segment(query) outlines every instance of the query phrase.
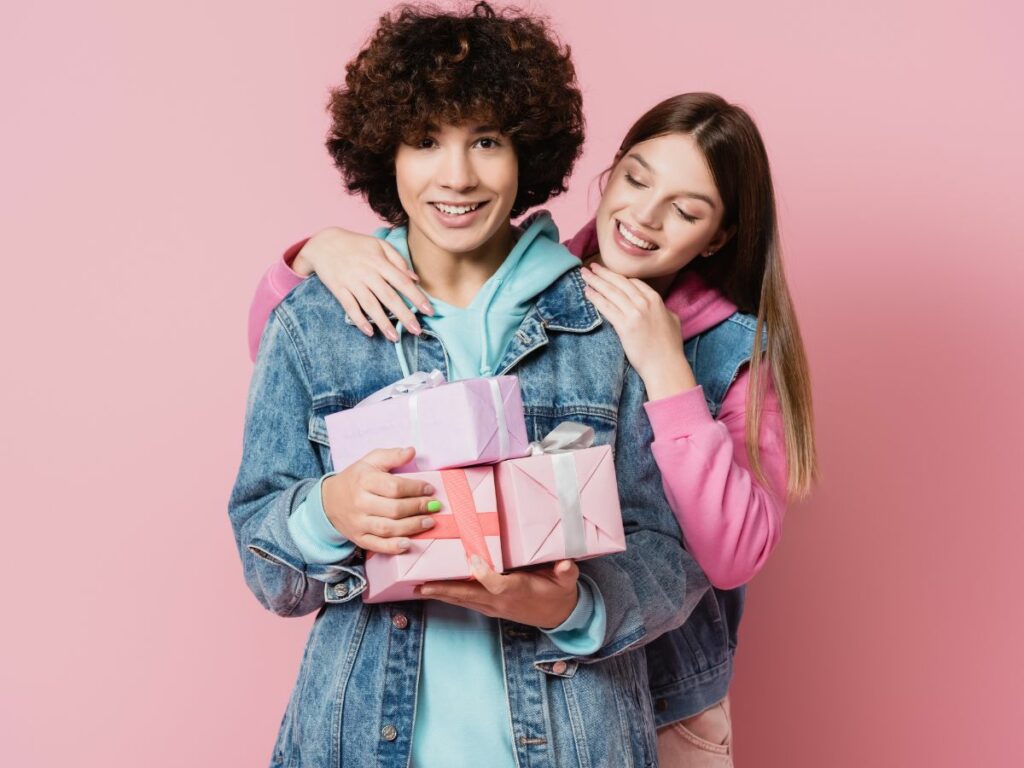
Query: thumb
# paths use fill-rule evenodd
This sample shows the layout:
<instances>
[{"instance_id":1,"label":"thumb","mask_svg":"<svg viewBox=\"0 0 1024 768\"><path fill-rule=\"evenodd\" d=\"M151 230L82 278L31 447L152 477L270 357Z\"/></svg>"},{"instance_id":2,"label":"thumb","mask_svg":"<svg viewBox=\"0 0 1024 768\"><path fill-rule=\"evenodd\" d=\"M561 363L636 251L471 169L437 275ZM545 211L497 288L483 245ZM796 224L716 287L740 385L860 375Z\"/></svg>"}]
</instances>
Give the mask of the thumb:
<instances>
[{"instance_id":1,"label":"thumb","mask_svg":"<svg viewBox=\"0 0 1024 768\"><path fill-rule=\"evenodd\" d=\"M554 565L553 572L555 578L560 584L567 585L575 583L579 577L579 568L573 560L566 559L559 561Z\"/></svg>"},{"instance_id":2,"label":"thumb","mask_svg":"<svg viewBox=\"0 0 1024 768\"><path fill-rule=\"evenodd\" d=\"M415 455L415 449L412 447L398 447L396 448L376 449L365 455L362 460L380 471L388 472L407 463L413 459Z\"/></svg>"}]
</instances>

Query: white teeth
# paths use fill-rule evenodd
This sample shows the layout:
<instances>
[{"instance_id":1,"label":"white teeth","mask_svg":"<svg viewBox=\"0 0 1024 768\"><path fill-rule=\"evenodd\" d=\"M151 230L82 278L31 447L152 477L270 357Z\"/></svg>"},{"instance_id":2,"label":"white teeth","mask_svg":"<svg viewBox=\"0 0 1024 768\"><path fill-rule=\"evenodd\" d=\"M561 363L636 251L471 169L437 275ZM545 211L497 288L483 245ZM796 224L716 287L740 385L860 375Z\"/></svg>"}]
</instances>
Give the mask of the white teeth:
<instances>
[{"instance_id":1,"label":"white teeth","mask_svg":"<svg viewBox=\"0 0 1024 768\"><path fill-rule=\"evenodd\" d=\"M618 225L618 229L620 233L627 241L636 246L645 250L653 250L657 248L655 244L637 237L627 230L623 224L619 221Z\"/></svg>"},{"instance_id":2,"label":"white teeth","mask_svg":"<svg viewBox=\"0 0 1024 768\"><path fill-rule=\"evenodd\" d=\"M438 203L434 203L434 206L439 210L449 215L461 215L476 210L480 205L480 203L464 206L454 206Z\"/></svg>"}]
</instances>

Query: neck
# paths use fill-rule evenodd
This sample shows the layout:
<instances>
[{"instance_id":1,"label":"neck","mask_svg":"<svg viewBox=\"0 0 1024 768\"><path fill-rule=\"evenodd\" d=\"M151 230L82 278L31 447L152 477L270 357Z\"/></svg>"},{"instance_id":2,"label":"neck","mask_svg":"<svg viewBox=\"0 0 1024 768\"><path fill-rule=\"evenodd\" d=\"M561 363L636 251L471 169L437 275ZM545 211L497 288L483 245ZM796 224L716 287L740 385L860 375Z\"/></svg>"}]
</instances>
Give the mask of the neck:
<instances>
[{"instance_id":1,"label":"neck","mask_svg":"<svg viewBox=\"0 0 1024 768\"><path fill-rule=\"evenodd\" d=\"M419 285L427 294L459 308L468 306L484 284L500 267L514 245L513 229L510 223L478 248L471 251L455 253L441 249L427 238L419 229L410 226L407 241L414 269L420 278Z\"/></svg>"},{"instance_id":2,"label":"neck","mask_svg":"<svg viewBox=\"0 0 1024 768\"><path fill-rule=\"evenodd\" d=\"M676 277L676 273L667 275L642 279L662 297L667 294L672 284ZM585 265L596 263L602 266L605 266L598 252L591 256L583 259Z\"/></svg>"}]
</instances>

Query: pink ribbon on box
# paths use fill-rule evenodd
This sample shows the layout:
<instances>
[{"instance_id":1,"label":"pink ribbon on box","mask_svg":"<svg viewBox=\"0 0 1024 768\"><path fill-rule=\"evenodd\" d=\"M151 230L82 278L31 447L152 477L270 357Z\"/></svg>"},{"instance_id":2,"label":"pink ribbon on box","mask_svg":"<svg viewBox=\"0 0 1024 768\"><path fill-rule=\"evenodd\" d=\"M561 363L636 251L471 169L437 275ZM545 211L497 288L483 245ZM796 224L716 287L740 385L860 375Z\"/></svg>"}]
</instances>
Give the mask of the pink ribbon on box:
<instances>
[{"instance_id":1,"label":"pink ribbon on box","mask_svg":"<svg viewBox=\"0 0 1024 768\"><path fill-rule=\"evenodd\" d=\"M474 555L478 556L494 571L494 565L484 537L501 535L497 511L480 513L477 509L472 491L464 469L440 470L444 487L448 498L451 514L434 516L434 527L412 537L418 539L460 539L464 548L467 561ZM367 554L367 558L374 556L372 552Z\"/></svg>"}]
</instances>

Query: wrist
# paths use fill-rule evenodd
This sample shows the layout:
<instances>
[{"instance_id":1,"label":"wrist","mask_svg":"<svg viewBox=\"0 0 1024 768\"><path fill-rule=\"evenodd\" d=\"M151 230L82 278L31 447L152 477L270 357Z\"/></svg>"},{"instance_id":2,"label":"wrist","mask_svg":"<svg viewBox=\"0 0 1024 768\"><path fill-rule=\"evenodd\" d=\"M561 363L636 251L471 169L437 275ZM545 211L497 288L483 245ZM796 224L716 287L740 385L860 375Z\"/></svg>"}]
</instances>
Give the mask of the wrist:
<instances>
[{"instance_id":1,"label":"wrist","mask_svg":"<svg viewBox=\"0 0 1024 768\"><path fill-rule=\"evenodd\" d=\"M680 354L652 368L638 371L644 383L649 400L659 400L695 388L697 383L691 368L684 357Z\"/></svg>"}]
</instances>

